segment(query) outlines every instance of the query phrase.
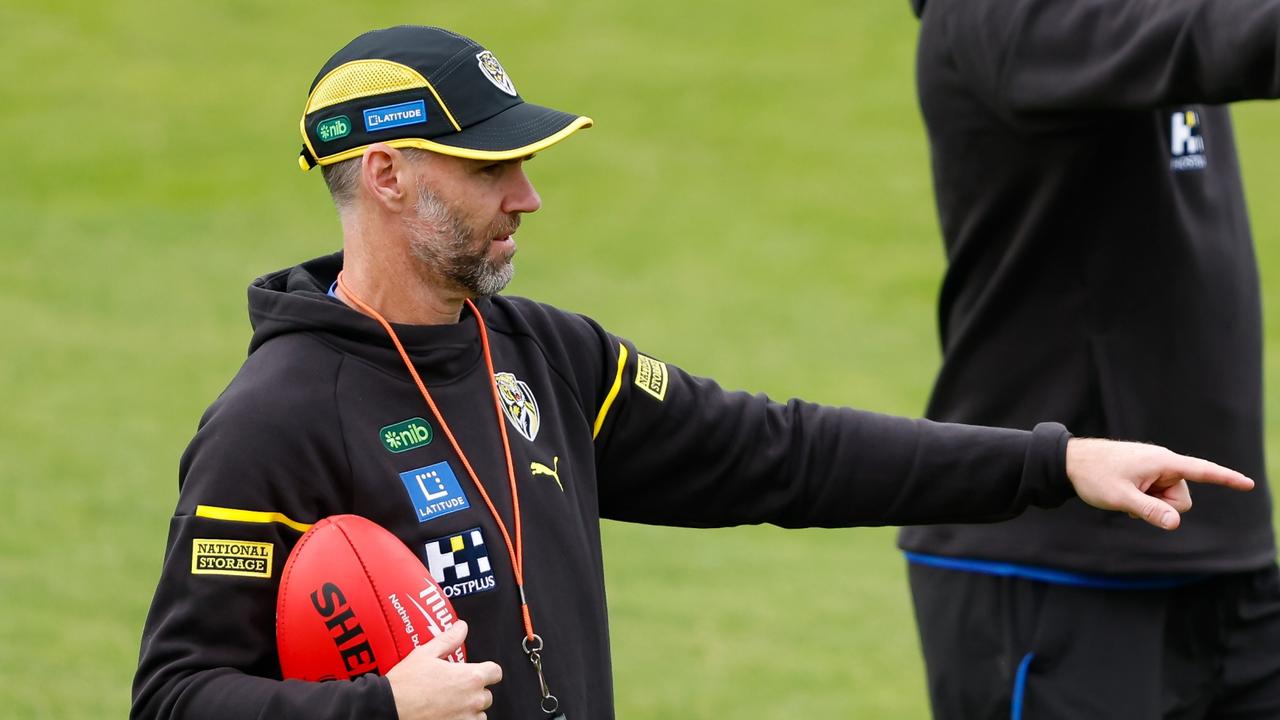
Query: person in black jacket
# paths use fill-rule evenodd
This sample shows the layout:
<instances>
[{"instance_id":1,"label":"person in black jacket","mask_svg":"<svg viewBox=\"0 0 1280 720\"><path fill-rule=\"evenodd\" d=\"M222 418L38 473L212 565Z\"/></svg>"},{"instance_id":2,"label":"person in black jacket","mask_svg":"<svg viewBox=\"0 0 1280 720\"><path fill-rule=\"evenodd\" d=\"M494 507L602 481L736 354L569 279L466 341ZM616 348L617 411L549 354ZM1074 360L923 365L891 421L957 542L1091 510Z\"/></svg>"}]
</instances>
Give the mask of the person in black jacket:
<instances>
[{"instance_id":1,"label":"person in black jacket","mask_svg":"<svg viewBox=\"0 0 1280 720\"><path fill-rule=\"evenodd\" d=\"M1252 481L1237 472L1153 446L1075 439L1054 422L1026 431L950 425L730 392L643 352L584 317L499 292L511 277L515 229L541 202L522 169L527 157L590 124L590 119L525 103L492 51L439 28L400 26L361 35L332 57L319 72L304 110L302 166L321 166L341 217L344 251L259 278L248 291L253 333L249 356L233 381L206 413L180 464L180 489L160 578L142 640L131 713L134 718L425 718L536 717L612 718L614 712L599 530L599 518L702 527L768 522L787 527L996 520L1079 496L1172 529L1190 503L1184 477L1248 489ZM280 569L302 532L324 516L356 513L389 529L419 556L465 622L413 652L384 676L321 684L282 679L273 634ZM270 560L251 571L224 572L207 559L214 549L246 545ZM465 640L470 664L441 660Z\"/></svg>"},{"instance_id":2,"label":"person in black jacket","mask_svg":"<svg viewBox=\"0 0 1280 720\"><path fill-rule=\"evenodd\" d=\"M1218 2L1214 0L919 0L918 95L928 132L937 204L948 259L939 312L944 357L926 415L935 420L1027 428L1052 417L1082 433L1167 444L1264 478L1261 321L1258 279L1227 102L1280 95L1280 2ZM1170 536L1078 502L993 525L906 528L902 531L935 717L1121 718L1280 717L1280 592L1266 483L1248 497L1211 488L1197 495L1197 514L1179 533Z\"/></svg>"}]
</instances>

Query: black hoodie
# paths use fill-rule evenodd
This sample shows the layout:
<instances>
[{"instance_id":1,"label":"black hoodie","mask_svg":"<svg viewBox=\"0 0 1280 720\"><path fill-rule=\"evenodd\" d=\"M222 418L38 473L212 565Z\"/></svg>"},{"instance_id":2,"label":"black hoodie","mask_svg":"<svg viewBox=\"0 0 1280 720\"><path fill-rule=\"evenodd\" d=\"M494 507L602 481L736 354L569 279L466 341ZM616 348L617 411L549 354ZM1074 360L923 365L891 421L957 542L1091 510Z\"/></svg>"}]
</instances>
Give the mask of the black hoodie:
<instances>
[{"instance_id":1,"label":"black hoodie","mask_svg":"<svg viewBox=\"0 0 1280 720\"><path fill-rule=\"evenodd\" d=\"M509 528L513 517L497 423L508 423L523 519L525 577L535 630L545 639L545 676L568 718L613 717L610 657L598 519L700 527L769 522L786 527L871 525L1008 518L1031 504L1054 506L1072 494L1064 469L1067 433L1060 425L1044 424L1032 432L954 426L732 392L643 354L587 319L527 300L500 296L475 303L488 328L495 373L524 400L524 413L498 418L473 316L447 326L398 326L397 332ZM380 676L328 683L281 682L274 637L274 608L280 569L304 526L332 514L357 513L385 526L431 566L441 542L482 535L490 571L485 574L472 553L470 585L445 572L437 576L471 629L466 646L471 661L495 660L504 670L489 717L538 717L538 680L518 646L524 635L511 566L496 525L379 324L325 294L342 264L336 254L261 278L248 291L254 331L249 357L230 386L207 411L181 463L179 496L158 588L144 633L134 692L133 717L234 718L394 718L390 687ZM272 559L258 576L193 573L193 541L210 539L270 543ZM401 474L447 466L469 506L424 503Z\"/></svg>"}]
</instances>

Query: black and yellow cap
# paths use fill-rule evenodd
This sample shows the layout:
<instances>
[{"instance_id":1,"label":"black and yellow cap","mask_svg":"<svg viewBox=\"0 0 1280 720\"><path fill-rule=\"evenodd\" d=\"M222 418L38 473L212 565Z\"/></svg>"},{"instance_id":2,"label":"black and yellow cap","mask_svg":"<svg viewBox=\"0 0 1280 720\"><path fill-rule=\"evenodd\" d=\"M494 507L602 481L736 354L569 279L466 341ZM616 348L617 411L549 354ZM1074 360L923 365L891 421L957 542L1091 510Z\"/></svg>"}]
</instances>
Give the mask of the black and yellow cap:
<instances>
[{"instance_id":1,"label":"black and yellow cap","mask_svg":"<svg viewBox=\"0 0 1280 720\"><path fill-rule=\"evenodd\" d=\"M541 150L592 124L590 118L527 103L517 92L512 81L493 53L470 39L441 28L418 26L398 26L364 33L333 55L319 72L312 84L300 125L304 145L298 162L303 170L360 156L368 145L381 141L393 147L412 147L458 157L486 160L503 160L522 157Z\"/></svg>"}]
</instances>

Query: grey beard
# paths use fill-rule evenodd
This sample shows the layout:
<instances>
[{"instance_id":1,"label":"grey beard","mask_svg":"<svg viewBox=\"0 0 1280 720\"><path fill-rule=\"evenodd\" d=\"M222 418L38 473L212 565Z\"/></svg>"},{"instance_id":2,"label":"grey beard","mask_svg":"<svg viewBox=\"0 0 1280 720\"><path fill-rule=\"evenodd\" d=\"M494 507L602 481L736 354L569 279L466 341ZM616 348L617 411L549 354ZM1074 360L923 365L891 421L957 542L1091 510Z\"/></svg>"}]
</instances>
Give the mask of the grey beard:
<instances>
[{"instance_id":1,"label":"grey beard","mask_svg":"<svg viewBox=\"0 0 1280 720\"><path fill-rule=\"evenodd\" d=\"M475 296L489 296L497 294L513 279L515 268L510 259L491 260L488 256L488 242L476 250L469 247L474 241L471 230L445 202L426 189L421 189L414 222L408 223L411 250L429 271Z\"/></svg>"},{"instance_id":2,"label":"grey beard","mask_svg":"<svg viewBox=\"0 0 1280 720\"><path fill-rule=\"evenodd\" d=\"M477 264L470 266L469 270L459 269L459 273L452 278L465 288L474 292L476 296L489 296L497 294L505 288L514 277L515 268L510 258L496 263L483 256Z\"/></svg>"}]
</instances>

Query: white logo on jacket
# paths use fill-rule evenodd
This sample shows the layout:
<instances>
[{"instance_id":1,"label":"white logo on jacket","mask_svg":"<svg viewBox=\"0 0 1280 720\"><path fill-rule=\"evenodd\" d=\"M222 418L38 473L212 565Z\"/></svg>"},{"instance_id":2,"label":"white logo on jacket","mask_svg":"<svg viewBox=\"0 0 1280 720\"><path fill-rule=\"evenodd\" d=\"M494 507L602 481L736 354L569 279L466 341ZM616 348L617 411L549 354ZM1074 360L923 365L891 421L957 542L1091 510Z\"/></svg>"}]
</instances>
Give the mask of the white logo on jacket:
<instances>
[{"instance_id":1,"label":"white logo on jacket","mask_svg":"<svg viewBox=\"0 0 1280 720\"><path fill-rule=\"evenodd\" d=\"M494 374L494 380L505 415L515 429L530 442L534 441L540 428L540 413L536 399L530 387L511 373L500 372Z\"/></svg>"},{"instance_id":2,"label":"white logo on jacket","mask_svg":"<svg viewBox=\"0 0 1280 720\"><path fill-rule=\"evenodd\" d=\"M1207 165L1205 154L1205 142L1201 132L1201 119L1199 114L1191 110L1172 112L1170 123L1170 149L1173 156L1169 167L1175 171L1197 170L1204 169Z\"/></svg>"}]
</instances>

